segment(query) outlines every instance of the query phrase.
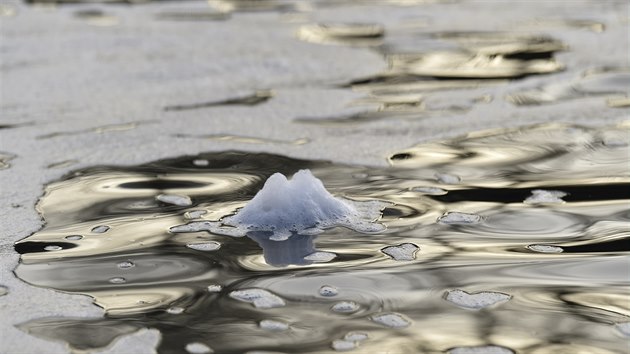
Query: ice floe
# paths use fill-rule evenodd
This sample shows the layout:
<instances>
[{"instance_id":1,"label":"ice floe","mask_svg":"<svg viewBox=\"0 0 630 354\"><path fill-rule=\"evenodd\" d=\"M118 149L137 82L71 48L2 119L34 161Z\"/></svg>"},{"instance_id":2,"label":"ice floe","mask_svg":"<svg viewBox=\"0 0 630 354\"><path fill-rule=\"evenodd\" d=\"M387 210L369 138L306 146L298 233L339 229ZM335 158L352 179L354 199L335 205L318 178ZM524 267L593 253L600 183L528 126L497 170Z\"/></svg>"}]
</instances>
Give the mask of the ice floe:
<instances>
[{"instance_id":1,"label":"ice floe","mask_svg":"<svg viewBox=\"0 0 630 354\"><path fill-rule=\"evenodd\" d=\"M478 310L509 301L513 297L505 293L484 291L475 293L469 293L459 289L448 291L443 298L461 308Z\"/></svg>"}]
</instances>

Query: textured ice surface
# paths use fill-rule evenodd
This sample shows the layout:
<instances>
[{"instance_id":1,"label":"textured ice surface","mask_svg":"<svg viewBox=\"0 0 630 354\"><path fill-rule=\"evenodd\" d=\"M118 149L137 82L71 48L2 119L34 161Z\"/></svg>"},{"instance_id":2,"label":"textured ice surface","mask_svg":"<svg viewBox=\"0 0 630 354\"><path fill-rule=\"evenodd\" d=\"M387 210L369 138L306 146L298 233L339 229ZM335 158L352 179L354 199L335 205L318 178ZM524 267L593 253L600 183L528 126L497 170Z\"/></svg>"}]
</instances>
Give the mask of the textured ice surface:
<instances>
[{"instance_id":1,"label":"textured ice surface","mask_svg":"<svg viewBox=\"0 0 630 354\"><path fill-rule=\"evenodd\" d=\"M401 328L408 327L411 323L410 321L401 315L396 313L382 313L384 314L379 314L371 317L371 320L375 322L391 328Z\"/></svg>"},{"instance_id":2,"label":"textured ice surface","mask_svg":"<svg viewBox=\"0 0 630 354\"><path fill-rule=\"evenodd\" d=\"M381 249L381 253L382 252L397 261L410 261L415 260L415 255L420 248L414 244L410 243L404 243L396 246L391 246Z\"/></svg>"},{"instance_id":3,"label":"textured ice surface","mask_svg":"<svg viewBox=\"0 0 630 354\"><path fill-rule=\"evenodd\" d=\"M360 307L357 303L350 301L343 301L337 303L332 306L332 311L340 313L349 313L356 312Z\"/></svg>"},{"instance_id":4,"label":"textured ice surface","mask_svg":"<svg viewBox=\"0 0 630 354\"><path fill-rule=\"evenodd\" d=\"M445 296L446 300L462 308L478 310L494 305L506 302L511 299L511 295L497 292L489 292L485 291L471 294L462 290L456 289L447 292Z\"/></svg>"},{"instance_id":5,"label":"textured ice surface","mask_svg":"<svg viewBox=\"0 0 630 354\"><path fill-rule=\"evenodd\" d=\"M567 195L567 193L561 191L551 190L532 190L532 195L525 199L523 203L530 204L553 203L565 203L561 198Z\"/></svg>"},{"instance_id":6,"label":"textured ice surface","mask_svg":"<svg viewBox=\"0 0 630 354\"><path fill-rule=\"evenodd\" d=\"M564 251L561 247L549 245L538 244L534 244L532 245L528 245L527 248L533 251L543 253L561 253Z\"/></svg>"},{"instance_id":7,"label":"textured ice surface","mask_svg":"<svg viewBox=\"0 0 630 354\"><path fill-rule=\"evenodd\" d=\"M213 251L218 250L221 246L222 245L218 242L214 241L210 241L208 242L192 243L188 243L187 246L189 248L200 251Z\"/></svg>"},{"instance_id":8,"label":"textured ice surface","mask_svg":"<svg viewBox=\"0 0 630 354\"><path fill-rule=\"evenodd\" d=\"M327 285L323 285L319 290L319 294L322 296L330 297L335 296L338 294L338 289L332 286Z\"/></svg>"},{"instance_id":9,"label":"textured ice surface","mask_svg":"<svg viewBox=\"0 0 630 354\"><path fill-rule=\"evenodd\" d=\"M269 231L282 236L278 238L284 239L293 233L308 234L316 234L327 228L338 226L344 226L360 232L368 233L382 231L385 226L374 222L380 215L380 209L385 206L379 202L357 202L336 198L327 191L321 181L312 175L309 170L299 170L290 181L284 175L277 173L271 176L266 182L264 186L249 203L235 215L224 219L225 224L251 231Z\"/></svg>"},{"instance_id":10,"label":"textured ice surface","mask_svg":"<svg viewBox=\"0 0 630 354\"><path fill-rule=\"evenodd\" d=\"M496 346L473 346L469 347L458 347L448 350L448 354L514 354L514 351L504 347Z\"/></svg>"},{"instance_id":11,"label":"textured ice surface","mask_svg":"<svg viewBox=\"0 0 630 354\"><path fill-rule=\"evenodd\" d=\"M266 290L262 289L257 289L246 289L233 291L228 295L231 297L238 300L251 303L257 308L269 308L282 307L286 304L284 300L276 295Z\"/></svg>"},{"instance_id":12,"label":"textured ice surface","mask_svg":"<svg viewBox=\"0 0 630 354\"><path fill-rule=\"evenodd\" d=\"M310 254L304 257L305 260L311 261L317 263L325 263L330 261L336 258L336 254L331 252L319 251Z\"/></svg>"},{"instance_id":13,"label":"textured ice surface","mask_svg":"<svg viewBox=\"0 0 630 354\"><path fill-rule=\"evenodd\" d=\"M449 212L438 218L438 223L443 224L475 224L479 223L484 220L480 215L474 214L465 213L457 212Z\"/></svg>"}]
</instances>

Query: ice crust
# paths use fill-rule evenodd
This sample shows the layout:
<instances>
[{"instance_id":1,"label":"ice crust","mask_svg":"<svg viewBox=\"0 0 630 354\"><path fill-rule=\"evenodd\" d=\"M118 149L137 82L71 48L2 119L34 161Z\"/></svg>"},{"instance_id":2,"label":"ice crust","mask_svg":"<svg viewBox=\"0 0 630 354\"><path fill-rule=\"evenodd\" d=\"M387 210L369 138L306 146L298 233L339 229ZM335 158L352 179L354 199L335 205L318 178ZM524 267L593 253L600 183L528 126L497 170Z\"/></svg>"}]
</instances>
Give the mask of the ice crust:
<instances>
[{"instance_id":1,"label":"ice crust","mask_svg":"<svg viewBox=\"0 0 630 354\"><path fill-rule=\"evenodd\" d=\"M378 201L359 202L335 197L326 190L322 182L318 179L308 170L299 170L290 180L280 173L273 174L265 183L263 187L246 206L239 210L235 215L224 218L221 222L198 221L172 227L171 233L206 231L231 236L244 236L249 233L262 232L268 232L270 240L277 241L283 241L295 234L306 235L316 235L326 229L338 226L343 226L359 232L370 233L383 231L385 226L374 221L381 216L381 210L388 204Z\"/></svg>"}]
</instances>

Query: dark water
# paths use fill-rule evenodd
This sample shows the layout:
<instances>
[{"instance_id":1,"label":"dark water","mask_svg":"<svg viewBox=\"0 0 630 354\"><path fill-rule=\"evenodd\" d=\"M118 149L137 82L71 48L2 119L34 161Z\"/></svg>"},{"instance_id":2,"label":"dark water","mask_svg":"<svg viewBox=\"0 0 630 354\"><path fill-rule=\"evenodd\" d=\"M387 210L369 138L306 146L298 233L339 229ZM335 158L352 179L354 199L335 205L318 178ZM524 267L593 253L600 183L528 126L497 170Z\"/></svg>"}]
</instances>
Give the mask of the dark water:
<instances>
[{"instance_id":1,"label":"dark water","mask_svg":"<svg viewBox=\"0 0 630 354\"><path fill-rule=\"evenodd\" d=\"M32 285L92 296L108 313L104 319L49 318L27 322L20 327L36 336L66 341L76 351L105 347L119 337L147 327L161 331L160 353L204 352L209 347L217 353L271 352L308 353L348 350L363 353L577 353L628 353L630 310L629 226L630 214L629 125L597 129L563 125L546 125L517 130L472 133L459 139L422 144L390 156L391 167L379 168L294 159L277 155L236 152L211 153L159 161L135 167L100 166L82 170L48 186L37 207L47 224L43 229L15 245L22 258L15 274ZM338 227L317 236L295 236L280 242L254 237L230 237L203 232L169 233L171 227L204 220L216 221L236 211L251 199L273 172L290 175L304 167L311 170L333 194L356 200L378 200L390 203L380 220L388 229L378 234L364 234ZM177 195L190 197L171 200L158 195Z\"/></svg>"}]
</instances>

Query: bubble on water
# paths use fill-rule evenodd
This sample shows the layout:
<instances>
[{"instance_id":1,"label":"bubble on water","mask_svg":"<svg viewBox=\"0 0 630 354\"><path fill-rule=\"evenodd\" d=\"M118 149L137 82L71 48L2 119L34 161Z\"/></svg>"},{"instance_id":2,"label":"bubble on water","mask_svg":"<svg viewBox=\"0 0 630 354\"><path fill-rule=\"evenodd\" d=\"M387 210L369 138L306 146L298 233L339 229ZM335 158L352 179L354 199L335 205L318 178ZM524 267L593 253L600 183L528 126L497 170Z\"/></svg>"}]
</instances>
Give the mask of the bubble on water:
<instances>
[{"instance_id":1,"label":"bubble on water","mask_svg":"<svg viewBox=\"0 0 630 354\"><path fill-rule=\"evenodd\" d=\"M375 315L371 317L372 321L391 328L403 328L407 327L411 325L411 321L407 319L402 315L397 313L385 313L381 314Z\"/></svg>"},{"instance_id":2,"label":"bubble on water","mask_svg":"<svg viewBox=\"0 0 630 354\"><path fill-rule=\"evenodd\" d=\"M349 332L344 336L344 340L349 341L354 341L358 342L366 340L369 338L368 334L363 332Z\"/></svg>"},{"instance_id":3,"label":"bubble on water","mask_svg":"<svg viewBox=\"0 0 630 354\"><path fill-rule=\"evenodd\" d=\"M543 253L561 253L564 251L563 248L557 246L549 245L538 244L534 244L532 245L528 245L527 248L533 251Z\"/></svg>"},{"instance_id":4,"label":"bubble on water","mask_svg":"<svg viewBox=\"0 0 630 354\"><path fill-rule=\"evenodd\" d=\"M335 253L322 251L318 251L313 253L312 253L304 257L305 260L311 261L317 263L324 263L329 262L338 256Z\"/></svg>"},{"instance_id":5,"label":"bubble on water","mask_svg":"<svg viewBox=\"0 0 630 354\"><path fill-rule=\"evenodd\" d=\"M0 286L0 296L4 296L4 295L8 294L8 288L4 286Z\"/></svg>"},{"instance_id":6,"label":"bubble on water","mask_svg":"<svg viewBox=\"0 0 630 354\"><path fill-rule=\"evenodd\" d=\"M186 345L185 349L188 353L193 354L205 354L214 353L214 352L210 347L205 344L198 342L194 342Z\"/></svg>"},{"instance_id":7,"label":"bubble on water","mask_svg":"<svg viewBox=\"0 0 630 354\"><path fill-rule=\"evenodd\" d=\"M289 325L286 323L280 321L270 320L263 320L259 322L259 327L262 329L270 331L284 331L289 329Z\"/></svg>"},{"instance_id":8,"label":"bubble on water","mask_svg":"<svg viewBox=\"0 0 630 354\"><path fill-rule=\"evenodd\" d=\"M57 245L48 245L50 246L45 246L44 249L46 251L58 251L63 249L63 248Z\"/></svg>"},{"instance_id":9,"label":"bubble on water","mask_svg":"<svg viewBox=\"0 0 630 354\"><path fill-rule=\"evenodd\" d=\"M434 176L437 181L444 184L458 184L461 182L461 178L459 176L450 174L442 173L436 173Z\"/></svg>"},{"instance_id":10,"label":"bubble on water","mask_svg":"<svg viewBox=\"0 0 630 354\"><path fill-rule=\"evenodd\" d=\"M202 251L214 251L218 250L221 246L222 245L218 242L214 241L208 241L210 242L194 243L189 243L185 246L187 247L195 250Z\"/></svg>"},{"instance_id":11,"label":"bubble on water","mask_svg":"<svg viewBox=\"0 0 630 354\"><path fill-rule=\"evenodd\" d=\"M184 216L185 219L196 219L200 218L204 215L208 213L206 210L192 210L185 213Z\"/></svg>"},{"instance_id":12,"label":"bubble on water","mask_svg":"<svg viewBox=\"0 0 630 354\"><path fill-rule=\"evenodd\" d=\"M91 229L91 232L96 233L103 233L107 232L110 228L109 226L105 225L100 225Z\"/></svg>"},{"instance_id":13,"label":"bubble on water","mask_svg":"<svg viewBox=\"0 0 630 354\"><path fill-rule=\"evenodd\" d=\"M567 196L567 193L561 191L551 190L542 190L538 189L536 190L532 190L532 195L525 199L524 202L526 204L532 204L553 203L562 203L566 202L560 198Z\"/></svg>"},{"instance_id":14,"label":"bubble on water","mask_svg":"<svg viewBox=\"0 0 630 354\"><path fill-rule=\"evenodd\" d=\"M233 291L228 295L232 298L241 301L251 303L257 308L261 308L264 309L269 308L282 307L286 305L285 301L278 296L266 290L262 289L253 288L251 289L246 289Z\"/></svg>"},{"instance_id":15,"label":"bubble on water","mask_svg":"<svg viewBox=\"0 0 630 354\"><path fill-rule=\"evenodd\" d=\"M118 268L123 269L127 269L135 267L135 265L133 262L129 261L122 261L124 262L119 262L117 265Z\"/></svg>"},{"instance_id":16,"label":"bubble on water","mask_svg":"<svg viewBox=\"0 0 630 354\"><path fill-rule=\"evenodd\" d=\"M81 235L68 235L70 236L66 236L65 239L68 240L75 241L83 239L83 236Z\"/></svg>"},{"instance_id":17,"label":"bubble on water","mask_svg":"<svg viewBox=\"0 0 630 354\"><path fill-rule=\"evenodd\" d=\"M195 166L206 167L204 166L209 166L209 161L205 159L196 159L192 161Z\"/></svg>"},{"instance_id":18,"label":"bubble on water","mask_svg":"<svg viewBox=\"0 0 630 354\"><path fill-rule=\"evenodd\" d=\"M514 354L514 350L499 346L490 345L486 346L480 346L460 347L456 347L448 350L447 353L450 354Z\"/></svg>"},{"instance_id":19,"label":"bubble on water","mask_svg":"<svg viewBox=\"0 0 630 354\"><path fill-rule=\"evenodd\" d=\"M624 322L622 323L617 323L615 326L620 333L627 337L630 337L630 322Z\"/></svg>"},{"instance_id":20,"label":"bubble on water","mask_svg":"<svg viewBox=\"0 0 630 354\"><path fill-rule=\"evenodd\" d=\"M415 256L419 248L417 245L410 243L405 243L395 246L391 246L381 249L381 253L382 252L397 261L411 261L415 260Z\"/></svg>"},{"instance_id":21,"label":"bubble on water","mask_svg":"<svg viewBox=\"0 0 630 354\"><path fill-rule=\"evenodd\" d=\"M337 351L347 351L355 349L357 347L357 343L353 342L354 341L340 340L334 340L331 345L334 350Z\"/></svg>"},{"instance_id":22,"label":"bubble on water","mask_svg":"<svg viewBox=\"0 0 630 354\"><path fill-rule=\"evenodd\" d=\"M167 309L166 312L170 314L181 314L186 310L182 307L174 306Z\"/></svg>"},{"instance_id":23,"label":"bubble on water","mask_svg":"<svg viewBox=\"0 0 630 354\"><path fill-rule=\"evenodd\" d=\"M357 303L350 301L344 301L336 303L332 306L331 310L335 312L342 313L349 313L356 312L360 307Z\"/></svg>"},{"instance_id":24,"label":"bubble on water","mask_svg":"<svg viewBox=\"0 0 630 354\"><path fill-rule=\"evenodd\" d=\"M110 278L108 281L113 284L121 284L126 283L126 279L122 277L112 277L114 278Z\"/></svg>"},{"instance_id":25,"label":"bubble on water","mask_svg":"<svg viewBox=\"0 0 630 354\"><path fill-rule=\"evenodd\" d=\"M335 296L338 294L338 289L332 286L327 285L323 285L319 290L319 294L322 296L330 297Z\"/></svg>"},{"instance_id":26,"label":"bubble on water","mask_svg":"<svg viewBox=\"0 0 630 354\"><path fill-rule=\"evenodd\" d=\"M447 191L441 188L433 187L415 187L411 189L413 190L412 191L421 193L429 195L443 195L447 194Z\"/></svg>"},{"instance_id":27,"label":"bubble on water","mask_svg":"<svg viewBox=\"0 0 630 354\"><path fill-rule=\"evenodd\" d=\"M191 206L192 204L192 200L188 196L172 194L161 194L157 196L156 195L156 199L161 202L178 206Z\"/></svg>"},{"instance_id":28,"label":"bubble on water","mask_svg":"<svg viewBox=\"0 0 630 354\"><path fill-rule=\"evenodd\" d=\"M497 292L484 291L475 293L469 293L459 289L446 291L444 298L448 301L461 308L478 310L509 301L512 297L511 295Z\"/></svg>"},{"instance_id":29,"label":"bubble on water","mask_svg":"<svg viewBox=\"0 0 630 354\"><path fill-rule=\"evenodd\" d=\"M483 221L483 217L479 215L475 214L466 213L458 212L448 212L438 218L438 223L442 224L451 225L456 225L460 224L464 225L469 224L475 224L479 223Z\"/></svg>"},{"instance_id":30,"label":"bubble on water","mask_svg":"<svg viewBox=\"0 0 630 354\"><path fill-rule=\"evenodd\" d=\"M214 293L222 291L223 287L220 285L216 284L212 284L212 285L207 286L207 291L210 292Z\"/></svg>"}]
</instances>

